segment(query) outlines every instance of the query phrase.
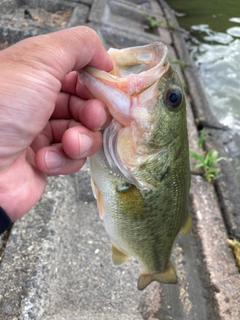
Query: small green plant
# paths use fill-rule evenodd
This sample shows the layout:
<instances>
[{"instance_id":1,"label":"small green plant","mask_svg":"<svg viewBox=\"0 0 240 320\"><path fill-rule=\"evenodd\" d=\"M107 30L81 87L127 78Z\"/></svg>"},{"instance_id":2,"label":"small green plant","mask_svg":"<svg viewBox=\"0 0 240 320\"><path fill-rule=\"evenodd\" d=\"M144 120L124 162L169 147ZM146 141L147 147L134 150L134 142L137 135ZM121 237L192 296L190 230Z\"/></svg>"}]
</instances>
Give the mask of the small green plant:
<instances>
[{"instance_id":1,"label":"small green plant","mask_svg":"<svg viewBox=\"0 0 240 320\"><path fill-rule=\"evenodd\" d=\"M205 139L205 128L203 128L200 133L198 141L198 146L200 149L203 148L203 144Z\"/></svg>"},{"instance_id":2,"label":"small green plant","mask_svg":"<svg viewBox=\"0 0 240 320\"><path fill-rule=\"evenodd\" d=\"M175 23L168 21L167 22L167 26L170 32L171 31L172 31L177 28L177 25Z\"/></svg>"},{"instance_id":3,"label":"small green plant","mask_svg":"<svg viewBox=\"0 0 240 320\"><path fill-rule=\"evenodd\" d=\"M153 28L162 24L163 22L163 20L157 20L153 17L149 16L147 16L147 19L151 28Z\"/></svg>"},{"instance_id":4,"label":"small green plant","mask_svg":"<svg viewBox=\"0 0 240 320\"><path fill-rule=\"evenodd\" d=\"M175 63L179 65L181 69L182 67L182 70L185 66L185 62L184 61L180 59L174 58L175 59L170 59L170 63Z\"/></svg>"},{"instance_id":5,"label":"small green plant","mask_svg":"<svg viewBox=\"0 0 240 320\"><path fill-rule=\"evenodd\" d=\"M153 17L148 15L146 18L149 23L149 27L152 28L153 28L162 24L163 22L163 20L157 20ZM144 16L145 16L147 15L148 14L143 11L141 11L141 15Z\"/></svg>"},{"instance_id":6,"label":"small green plant","mask_svg":"<svg viewBox=\"0 0 240 320\"><path fill-rule=\"evenodd\" d=\"M213 183L217 176L220 172L220 168L216 168L216 164L220 161L224 160L228 160L226 158L222 157L218 157L218 152L215 150L211 152L210 151L202 155L199 154L194 152L190 151L190 155L198 161L198 162L195 167L195 169L199 168L203 168L204 172L204 176L208 182Z\"/></svg>"},{"instance_id":7,"label":"small green plant","mask_svg":"<svg viewBox=\"0 0 240 320\"><path fill-rule=\"evenodd\" d=\"M231 240L232 239L227 239L227 241L230 247L231 247L236 260L237 268L238 266L238 270L240 273L240 241L236 240L237 239Z\"/></svg>"}]
</instances>

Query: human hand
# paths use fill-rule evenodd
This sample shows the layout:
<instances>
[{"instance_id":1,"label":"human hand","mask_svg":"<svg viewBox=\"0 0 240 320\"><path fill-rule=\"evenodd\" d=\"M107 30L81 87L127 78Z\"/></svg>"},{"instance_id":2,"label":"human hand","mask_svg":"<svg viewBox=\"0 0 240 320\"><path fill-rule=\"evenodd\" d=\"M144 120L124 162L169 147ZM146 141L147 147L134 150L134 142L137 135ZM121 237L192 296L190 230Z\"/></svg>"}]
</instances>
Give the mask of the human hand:
<instances>
[{"instance_id":1,"label":"human hand","mask_svg":"<svg viewBox=\"0 0 240 320\"><path fill-rule=\"evenodd\" d=\"M0 52L0 192L0 205L5 211L13 222L25 213L39 200L46 186L46 179L48 175L68 174L78 171L83 165L87 157L93 154L101 147L102 137L98 130L106 127L110 120L109 114L103 103L91 97L85 88L80 84L76 71L89 64L109 72L113 66L112 61L102 45L97 35L93 30L83 26L26 39Z\"/></svg>"}]
</instances>

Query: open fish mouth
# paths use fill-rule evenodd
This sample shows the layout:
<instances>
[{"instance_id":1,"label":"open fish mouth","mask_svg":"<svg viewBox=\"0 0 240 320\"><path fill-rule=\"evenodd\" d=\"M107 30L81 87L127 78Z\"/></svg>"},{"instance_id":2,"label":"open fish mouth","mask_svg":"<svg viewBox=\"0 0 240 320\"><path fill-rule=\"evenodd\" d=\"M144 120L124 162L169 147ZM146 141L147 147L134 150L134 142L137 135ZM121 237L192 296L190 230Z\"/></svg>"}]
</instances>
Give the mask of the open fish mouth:
<instances>
[{"instance_id":1,"label":"open fish mouth","mask_svg":"<svg viewBox=\"0 0 240 320\"><path fill-rule=\"evenodd\" d=\"M159 104L159 91L158 87L162 77L165 75L169 68L169 64L167 60L168 51L166 45L160 42L156 42L149 45L129 48L119 50L111 48L108 52L114 60L114 68L108 73L90 66L88 66L79 72L79 81L87 87L94 97L102 101L108 107L109 111L113 118L112 122L104 132L103 139L103 151L107 162L110 169L124 177L128 183L133 184L139 188L148 190L153 188L153 186L134 177L134 172L138 171L139 167L151 157L159 157L159 151L154 154L149 154L148 149L148 143L151 138L151 131L155 124L155 120L154 113ZM128 144L128 152L125 150Z\"/></svg>"},{"instance_id":2,"label":"open fish mouth","mask_svg":"<svg viewBox=\"0 0 240 320\"><path fill-rule=\"evenodd\" d=\"M144 72L143 76L147 77L149 76L154 77L154 75L159 76L159 69L163 66L166 61L168 51L166 46L162 43L155 43L148 45L139 47L129 48L119 50L111 48L108 52L113 58L115 62L114 68L110 73L114 75L120 77L126 77L132 74L139 74Z\"/></svg>"},{"instance_id":3,"label":"open fish mouth","mask_svg":"<svg viewBox=\"0 0 240 320\"><path fill-rule=\"evenodd\" d=\"M142 181L134 177L140 166L151 158L157 158L162 151L156 150L156 152L149 151L149 142L152 138L152 131L156 124L154 113L159 106L159 85L163 76L166 74L170 67L167 57L168 51L166 45L160 42L156 42L148 45L117 50L119 49L111 49L108 51L114 61L114 68L108 73L90 66L88 66L79 72L79 81L87 87L94 97L102 101L108 107L109 111L113 118L112 122L104 132L103 137L103 150L106 160L110 169L116 173L124 177L128 183L132 184L141 189L149 190L155 188L146 181Z\"/></svg>"},{"instance_id":4,"label":"open fish mouth","mask_svg":"<svg viewBox=\"0 0 240 320\"><path fill-rule=\"evenodd\" d=\"M131 109L134 105L134 97L151 86L163 76L167 71L169 67L167 56L168 51L165 44L157 42L152 44L148 45L123 49L111 49L108 51L115 63L113 70L108 73L90 66L85 67L83 70L79 71L79 79L95 97L105 103L114 119L115 119L124 126L128 126L133 119Z\"/></svg>"}]
</instances>

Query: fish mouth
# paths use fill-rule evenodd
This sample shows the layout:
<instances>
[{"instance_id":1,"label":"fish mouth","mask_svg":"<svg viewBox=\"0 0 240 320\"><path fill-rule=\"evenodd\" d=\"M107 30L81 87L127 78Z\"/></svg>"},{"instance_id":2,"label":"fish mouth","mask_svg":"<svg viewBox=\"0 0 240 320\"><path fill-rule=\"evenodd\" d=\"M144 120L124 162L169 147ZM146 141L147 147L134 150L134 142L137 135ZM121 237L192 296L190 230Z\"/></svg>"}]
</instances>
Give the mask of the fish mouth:
<instances>
[{"instance_id":1,"label":"fish mouth","mask_svg":"<svg viewBox=\"0 0 240 320\"><path fill-rule=\"evenodd\" d=\"M106 163L110 170L124 177L126 181L140 189L153 190L154 186L135 177L135 172L141 164L151 157L158 157L159 153L149 155L146 149L147 141L137 142L137 137L140 137L147 128L148 121L151 122L152 114L157 103L159 91L157 86L169 68L169 63L167 60L168 51L166 45L160 42L156 42L148 45L123 49L110 49L108 52L113 59L114 63L114 68L108 73L90 66L88 66L79 72L80 83L84 84L94 97L102 101L107 107L113 118L112 122L104 131L102 157L106 159ZM144 147L142 151L140 147Z\"/></svg>"},{"instance_id":2,"label":"fish mouth","mask_svg":"<svg viewBox=\"0 0 240 320\"><path fill-rule=\"evenodd\" d=\"M128 126L132 120L131 114L132 98L136 96L151 86L157 81L167 72L169 65L167 58L168 49L162 42L156 42L148 45L122 49L110 49L108 52L114 61L114 68L108 73L90 66L85 67L83 70L79 71L79 81L87 87L94 97L104 102L108 108L111 115L124 126Z\"/></svg>"},{"instance_id":3,"label":"fish mouth","mask_svg":"<svg viewBox=\"0 0 240 320\"><path fill-rule=\"evenodd\" d=\"M122 82L123 81L131 75L137 75L146 78L150 77L154 79L147 85L150 85L156 81L156 76L158 80L161 73L161 68L162 66L165 72L165 64L167 60L167 56L168 52L167 48L164 44L159 42L155 42L155 43L148 45L129 48L119 50L111 48L108 52L115 62L114 67L111 72L105 75L106 77L102 78L102 73L100 78L114 82L118 81ZM98 75L95 70L91 67L86 67L86 71L96 77Z\"/></svg>"}]
</instances>

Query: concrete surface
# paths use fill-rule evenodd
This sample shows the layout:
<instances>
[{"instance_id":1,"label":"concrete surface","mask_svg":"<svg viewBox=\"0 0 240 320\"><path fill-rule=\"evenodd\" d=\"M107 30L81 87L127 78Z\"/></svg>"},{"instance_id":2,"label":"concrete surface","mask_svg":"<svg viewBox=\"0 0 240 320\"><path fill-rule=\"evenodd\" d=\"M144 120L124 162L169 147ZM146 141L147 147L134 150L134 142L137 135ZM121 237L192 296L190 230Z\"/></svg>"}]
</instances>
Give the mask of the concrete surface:
<instances>
[{"instance_id":1,"label":"concrete surface","mask_svg":"<svg viewBox=\"0 0 240 320\"><path fill-rule=\"evenodd\" d=\"M172 256L179 278L178 285L166 285L153 283L143 292L137 291L137 281L139 270L137 262L132 259L121 267L113 267L110 258L110 243L98 215L95 201L91 192L89 174L87 165L78 174L49 178L47 189L39 203L26 215L20 220L16 222L10 233L3 236L0 256L4 252L0 266L0 320L84 320L107 319L126 320L150 319L173 320L231 320L240 319L240 279L231 250L227 244L228 233L235 234L238 229L239 209L234 203L234 218L231 198L227 198L227 203L221 196L228 187L223 176L222 191L214 192L218 185L212 186L203 179L200 172L194 172L194 161L191 160L192 176L192 186L190 196L191 211L193 218L193 232L186 236L180 236L175 243ZM25 37L84 23L96 29L106 47L114 46L118 48L149 43L160 40L169 46L169 58L184 58L188 66L183 71L176 65L188 89L188 122L190 145L191 150L197 151L198 133L194 119L198 115L202 126L220 127L215 119L210 121L206 115L207 109L200 103L205 101L204 93L200 87L192 63L188 57L181 32L168 6L162 1L149 0L121 1L113 0L89 1L50 1L44 0L7 1L0 0L0 6L5 14L0 17L0 44L2 48ZM60 26L43 23L39 18L40 10L36 12L35 19L31 18L31 11L33 7L43 8L48 14L71 9L71 16ZM163 24L149 32L147 28L147 15L162 20ZM228 214L234 223L226 229L223 205L229 209ZM208 148L215 148L214 140L209 139L206 144ZM26 7L30 14L26 16Z\"/></svg>"}]
</instances>

